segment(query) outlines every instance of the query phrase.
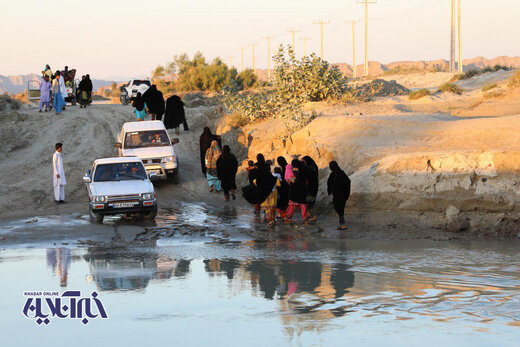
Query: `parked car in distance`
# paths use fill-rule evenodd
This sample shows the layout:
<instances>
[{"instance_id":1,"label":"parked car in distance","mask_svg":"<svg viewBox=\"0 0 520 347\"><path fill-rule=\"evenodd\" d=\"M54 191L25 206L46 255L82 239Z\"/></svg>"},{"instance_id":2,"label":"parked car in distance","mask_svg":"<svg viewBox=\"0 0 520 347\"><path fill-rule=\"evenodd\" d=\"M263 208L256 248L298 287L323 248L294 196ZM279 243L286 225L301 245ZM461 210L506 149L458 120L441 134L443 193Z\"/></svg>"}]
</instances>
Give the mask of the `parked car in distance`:
<instances>
[{"instance_id":1,"label":"parked car in distance","mask_svg":"<svg viewBox=\"0 0 520 347\"><path fill-rule=\"evenodd\" d=\"M152 220L156 217L157 211L157 206L156 195L152 184L141 160L137 157L114 157L112 158L104 158L95 160L90 170L87 170L83 178L87 188L89 199L89 214L91 222L102 223L105 215L126 214L140 214L145 220Z\"/></svg>"},{"instance_id":2,"label":"parked car in distance","mask_svg":"<svg viewBox=\"0 0 520 347\"><path fill-rule=\"evenodd\" d=\"M124 124L115 144L118 149L118 155L122 157L131 156L139 157L143 162L148 173L155 173L154 179L167 179L171 181L175 180L178 173L178 162L173 145L180 141L175 138L171 140L162 121L150 121L128 122Z\"/></svg>"},{"instance_id":3,"label":"parked car in distance","mask_svg":"<svg viewBox=\"0 0 520 347\"><path fill-rule=\"evenodd\" d=\"M132 79L127 83L120 87L120 100L123 105L130 103L131 98L136 97L138 92L142 94L151 86L151 81L148 79Z\"/></svg>"}]
</instances>

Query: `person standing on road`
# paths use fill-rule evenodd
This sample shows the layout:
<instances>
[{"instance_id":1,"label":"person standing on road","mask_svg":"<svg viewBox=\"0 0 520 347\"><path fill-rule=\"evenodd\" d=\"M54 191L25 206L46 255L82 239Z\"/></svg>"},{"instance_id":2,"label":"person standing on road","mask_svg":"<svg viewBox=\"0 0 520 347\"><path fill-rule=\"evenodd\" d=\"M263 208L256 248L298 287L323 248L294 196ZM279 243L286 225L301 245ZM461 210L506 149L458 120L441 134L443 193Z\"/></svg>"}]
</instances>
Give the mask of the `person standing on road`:
<instances>
[{"instance_id":1,"label":"person standing on road","mask_svg":"<svg viewBox=\"0 0 520 347\"><path fill-rule=\"evenodd\" d=\"M136 115L138 121L144 121L146 114L146 104L144 101L140 92L138 92L135 98L133 98L132 102L132 106L136 108L135 109L134 111Z\"/></svg>"},{"instance_id":2,"label":"person standing on road","mask_svg":"<svg viewBox=\"0 0 520 347\"><path fill-rule=\"evenodd\" d=\"M236 158L230 151L230 147L228 145L224 145L222 155L218 159L216 164L217 168L217 174L218 178L221 182L222 188L224 192L226 202L230 200L230 192L234 201L236 198L235 194L236 188L236 175L238 168L238 162Z\"/></svg>"},{"instance_id":3,"label":"person standing on road","mask_svg":"<svg viewBox=\"0 0 520 347\"><path fill-rule=\"evenodd\" d=\"M288 177L289 191L289 204L286 211L285 222L291 225L292 221L292 217L296 208L300 208L304 224L307 224L308 215L306 201L306 182L305 167L303 163L296 159L291 162L291 168L288 164L286 167L286 177Z\"/></svg>"},{"instance_id":4,"label":"person standing on road","mask_svg":"<svg viewBox=\"0 0 520 347\"><path fill-rule=\"evenodd\" d=\"M184 104L178 95L174 95L167 99L165 113L163 121L167 129L175 129L178 136L179 134L180 124L183 124L184 132L189 130L185 117Z\"/></svg>"},{"instance_id":5,"label":"person standing on road","mask_svg":"<svg viewBox=\"0 0 520 347\"><path fill-rule=\"evenodd\" d=\"M50 97L51 85L49 81L49 77L48 76L44 74L43 79L40 85L40 105L39 112L42 112L43 106L45 106L45 112L49 112L48 111L50 107L49 102L50 104Z\"/></svg>"},{"instance_id":6,"label":"person standing on road","mask_svg":"<svg viewBox=\"0 0 520 347\"><path fill-rule=\"evenodd\" d=\"M81 81L80 81L78 86L79 96L79 100L80 108L86 108L88 104L88 83L86 79L86 76L83 75Z\"/></svg>"},{"instance_id":7,"label":"person standing on road","mask_svg":"<svg viewBox=\"0 0 520 347\"><path fill-rule=\"evenodd\" d=\"M54 107L56 114L61 114L62 110L64 109L65 103L63 96L64 95L66 94L66 88L64 84L63 79L61 76L60 71L57 71L55 80L53 82L52 87L52 91L54 95Z\"/></svg>"},{"instance_id":8,"label":"person standing on road","mask_svg":"<svg viewBox=\"0 0 520 347\"><path fill-rule=\"evenodd\" d=\"M55 148L56 150L53 156L53 180L55 203L65 203L64 198L65 200L65 185L67 184L64 170L63 161L61 156L62 148L63 147L62 143L56 143Z\"/></svg>"},{"instance_id":9,"label":"person standing on road","mask_svg":"<svg viewBox=\"0 0 520 347\"><path fill-rule=\"evenodd\" d=\"M153 85L145 91L142 96L148 108L148 112L151 116L151 120L161 119L165 109L165 104L162 92L158 91L155 84Z\"/></svg>"},{"instance_id":10,"label":"person standing on road","mask_svg":"<svg viewBox=\"0 0 520 347\"><path fill-rule=\"evenodd\" d=\"M88 99L88 101L87 105L90 105L92 102L92 98L93 84L89 74L86 74L86 88Z\"/></svg>"},{"instance_id":11,"label":"person standing on road","mask_svg":"<svg viewBox=\"0 0 520 347\"><path fill-rule=\"evenodd\" d=\"M201 167L203 175L206 176L206 166L205 159L207 150L211 147L211 143L215 140L219 141L218 140L218 136L211 133L211 131L209 127L205 127L200 137L199 148L200 146L200 153Z\"/></svg>"},{"instance_id":12,"label":"person standing on road","mask_svg":"<svg viewBox=\"0 0 520 347\"><path fill-rule=\"evenodd\" d=\"M206 176L209 186L211 192L215 191L218 193L221 189L221 183L218 177L217 168L217 160L222 154L219 146L217 141L213 140L210 148L206 152L205 160L206 168Z\"/></svg>"},{"instance_id":13,"label":"person standing on road","mask_svg":"<svg viewBox=\"0 0 520 347\"><path fill-rule=\"evenodd\" d=\"M345 224L344 213L346 203L350 195L351 187L351 182L349 178L345 173L339 166L336 161L331 161L329 165L331 172L327 182L327 189L328 195L333 195L333 200L334 208L339 218L339 225L338 230L346 230L347 228Z\"/></svg>"}]
</instances>

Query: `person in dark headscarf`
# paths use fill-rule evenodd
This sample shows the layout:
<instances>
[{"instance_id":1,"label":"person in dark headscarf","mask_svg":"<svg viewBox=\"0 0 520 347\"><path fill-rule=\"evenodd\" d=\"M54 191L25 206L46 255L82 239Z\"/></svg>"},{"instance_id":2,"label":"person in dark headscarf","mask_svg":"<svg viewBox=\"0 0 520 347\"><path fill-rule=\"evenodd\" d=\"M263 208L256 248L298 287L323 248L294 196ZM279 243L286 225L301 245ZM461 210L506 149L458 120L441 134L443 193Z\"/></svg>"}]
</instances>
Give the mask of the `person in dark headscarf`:
<instances>
[{"instance_id":1,"label":"person in dark headscarf","mask_svg":"<svg viewBox=\"0 0 520 347\"><path fill-rule=\"evenodd\" d=\"M78 92L80 108L86 108L88 103L88 88L87 83L86 76L83 75L81 80L79 83L78 88Z\"/></svg>"},{"instance_id":2,"label":"person in dark headscarf","mask_svg":"<svg viewBox=\"0 0 520 347\"><path fill-rule=\"evenodd\" d=\"M205 127L200 137L199 148L200 146L200 151L201 167L203 175L206 176L206 165L205 161L206 151L211 147L211 143L215 140L220 141L220 137L211 133L211 131L209 127Z\"/></svg>"},{"instance_id":3,"label":"person in dark headscarf","mask_svg":"<svg viewBox=\"0 0 520 347\"><path fill-rule=\"evenodd\" d=\"M184 104L178 95L174 95L167 99L165 113L163 121L167 129L176 129L176 134L179 135L180 124L183 124L185 131L188 131L188 125L186 121L185 116Z\"/></svg>"},{"instance_id":4,"label":"person in dark headscarf","mask_svg":"<svg viewBox=\"0 0 520 347\"><path fill-rule=\"evenodd\" d=\"M92 102L92 98L93 84L89 74L86 74L86 89L88 96L88 104L89 106Z\"/></svg>"},{"instance_id":5,"label":"person in dark headscarf","mask_svg":"<svg viewBox=\"0 0 520 347\"><path fill-rule=\"evenodd\" d=\"M211 192L216 191L216 193L220 192L221 188L221 183L218 177L217 168L217 162L222 153L218 143L216 140L213 140L210 147L206 152L205 158L206 172L206 176L209 186Z\"/></svg>"},{"instance_id":6,"label":"person in dark headscarf","mask_svg":"<svg viewBox=\"0 0 520 347\"><path fill-rule=\"evenodd\" d=\"M165 109L165 104L162 92L158 91L155 84L150 87L143 94L143 98L148 107L149 113L151 116L152 120L161 119Z\"/></svg>"},{"instance_id":7,"label":"person in dark headscarf","mask_svg":"<svg viewBox=\"0 0 520 347\"><path fill-rule=\"evenodd\" d=\"M289 187L289 204L286 213L285 222L291 224L293 214L296 208L300 208L304 222L306 225L308 216L306 202L306 182L305 167L304 163L296 159L291 162L291 168L287 164L286 171L286 177L290 177L288 181Z\"/></svg>"},{"instance_id":8,"label":"person in dark headscarf","mask_svg":"<svg viewBox=\"0 0 520 347\"><path fill-rule=\"evenodd\" d=\"M336 161L331 161L329 165L331 172L327 182L327 189L328 195L332 194L333 198L334 209L338 215L339 219L339 225L338 230L346 230L347 228L345 224L344 213L346 203L350 195L351 187L351 182L349 178L345 173L339 166Z\"/></svg>"},{"instance_id":9,"label":"person in dark headscarf","mask_svg":"<svg viewBox=\"0 0 520 347\"><path fill-rule=\"evenodd\" d=\"M308 210L309 222L316 222L316 215L314 209L318 192L319 186L319 170L317 165L313 159L309 156L303 156L303 162L305 163L305 167L307 184L306 201Z\"/></svg>"},{"instance_id":10,"label":"person in dark headscarf","mask_svg":"<svg viewBox=\"0 0 520 347\"><path fill-rule=\"evenodd\" d=\"M247 201L254 205L263 203L271 193L276 183L276 177L271 174L269 166L266 164L264 156L262 154L258 154L257 157L256 169L255 174L254 185L242 188L244 197Z\"/></svg>"},{"instance_id":11,"label":"person in dark headscarf","mask_svg":"<svg viewBox=\"0 0 520 347\"><path fill-rule=\"evenodd\" d=\"M218 178L221 182L222 189L223 189L226 201L230 201L230 192L234 201L236 199L235 195L236 185L235 179L238 168L238 162L236 158L230 151L230 147L227 145L225 145L221 154L216 163L217 167L217 174Z\"/></svg>"},{"instance_id":12,"label":"person in dark headscarf","mask_svg":"<svg viewBox=\"0 0 520 347\"><path fill-rule=\"evenodd\" d=\"M274 173L279 175L280 185L277 189L278 194L277 207L277 211L280 218L285 219L285 215L289 202L289 186L287 182L284 177L284 171L282 167L275 167Z\"/></svg>"},{"instance_id":13,"label":"person in dark headscarf","mask_svg":"<svg viewBox=\"0 0 520 347\"><path fill-rule=\"evenodd\" d=\"M279 166L282 170L282 178L286 177L285 176L285 173L286 167L288 164L286 160L283 156L279 156L277 159L277 162Z\"/></svg>"},{"instance_id":14,"label":"person in dark headscarf","mask_svg":"<svg viewBox=\"0 0 520 347\"><path fill-rule=\"evenodd\" d=\"M144 121L146 114L146 104L144 101L140 92L138 92L135 98L132 98L132 105L135 109L134 111L136 115L138 121Z\"/></svg>"}]
</instances>

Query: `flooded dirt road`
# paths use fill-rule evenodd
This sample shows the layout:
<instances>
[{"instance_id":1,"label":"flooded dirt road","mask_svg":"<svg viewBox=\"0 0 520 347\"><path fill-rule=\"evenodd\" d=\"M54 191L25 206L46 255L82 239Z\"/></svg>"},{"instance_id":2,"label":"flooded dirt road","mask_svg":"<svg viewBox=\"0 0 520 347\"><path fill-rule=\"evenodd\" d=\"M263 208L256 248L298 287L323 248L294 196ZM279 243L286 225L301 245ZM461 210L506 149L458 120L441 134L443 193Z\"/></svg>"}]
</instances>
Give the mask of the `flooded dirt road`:
<instances>
[{"instance_id":1,"label":"flooded dirt road","mask_svg":"<svg viewBox=\"0 0 520 347\"><path fill-rule=\"evenodd\" d=\"M91 226L82 215L55 217L1 225L2 233L13 239L19 233L39 233L37 242L5 243L0 252L0 275L1 279L0 324L2 328L2 345L28 345L37 340L39 345L56 345L56 341L72 341L79 346L106 345L149 345L166 342L170 345L193 346L207 345L222 346L339 346L347 344L369 346L393 345L406 346L429 345L456 346L516 346L520 335L520 243L516 241L439 241L417 240L393 241L356 240L316 236L314 229L293 228L279 233L270 233L256 227L255 216L237 211L223 228L222 220L226 215L212 213L212 207L184 204L181 209L190 213L163 212L156 225L150 226L110 219L106 226ZM107 312L109 319L94 319L86 326L76 319L54 319L45 327L22 315L26 291L65 291L80 290L85 297L96 291Z\"/></svg>"}]
</instances>

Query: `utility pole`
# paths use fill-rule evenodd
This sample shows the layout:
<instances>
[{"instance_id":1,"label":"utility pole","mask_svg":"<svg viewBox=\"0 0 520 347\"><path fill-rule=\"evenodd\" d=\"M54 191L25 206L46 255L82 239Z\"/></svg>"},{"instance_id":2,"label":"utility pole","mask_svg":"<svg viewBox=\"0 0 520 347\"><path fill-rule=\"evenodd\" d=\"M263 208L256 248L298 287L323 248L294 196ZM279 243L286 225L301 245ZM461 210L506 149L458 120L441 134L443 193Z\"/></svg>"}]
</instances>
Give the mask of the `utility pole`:
<instances>
[{"instance_id":1,"label":"utility pole","mask_svg":"<svg viewBox=\"0 0 520 347\"><path fill-rule=\"evenodd\" d=\"M232 66L232 56L229 56L229 67L231 70Z\"/></svg>"},{"instance_id":2,"label":"utility pole","mask_svg":"<svg viewBox=\"0 0 520 347\"><path fill-rule=\"evenodd\" d=\"M244 69L244 48L242 47L240 47L241 53L241 62L240 71L243 71Z\"/></svg>"},{"instance_id":3,"label":"utility pole","mask_svg":"<svg viewBox=\"0 0 520 347\"><path fill-rule=\"evenodd\" d=\"M450 23L450 56L449 71L452 73L456 72L455 71L455 0L451 0L451 4Z\"/></svg>"},{"instance_id":4,"label":"utility pole","mask_svg":"<svg viewBox=\"0 0 520 347\"><path fill-rule=\"evenodd\" d=\"M307 41L311 39L307 37L301 38L302 42L303 40L304 46L304 56L307 56Z\"/></svg>"},{"instance_id":5,"label":"utility pole","mask_svg":"<svg viewBox=\"0 0 520 347\"><path fill-rule=\"evenodd\" d=\"M462 56L461 43L461 0L458 0L458 71L461 75L463 72Z\"/></svg>"},{"instance_id":6,"label":"utility pole","mask_svg":"<svg viewBox=\"0 0 520 347\"><path fill-rule=\"evenodd\" d=\"M268 68L267 77L269 81L271 77L271 56L270 41L275 37L271 36L264 36L264 40L265 38L267 41L267 56Z\"/></svg>"},{"instance_id":7,"label":"utility pole","mask_svg":"<svg viewBox=\"0 0 520 347\"><path fill-rule=\"evenodd\" d=\"M360 3L365 5L365 48L364 69L364 73L365 77L368 76L369 72L368 55L368 4L371 3L377 3L377 0L356 0L357 3Z\"/></svg>"},{"instance_id":8,"label":"utility pole","mask_svg":"<svg viewBox=\"0 0 520 347\"><path fill-rule=\"evenodd\" d=\"M320 21L315 21L312 23L316 24L319 24L320 26L320 35L321 45L320 56L323 61L323 55L324 51L323 47L323 25L326 24L330 24L330 21L325 22L322 20L318 20Z\"/></svg>"},{"instance_id":9,"label":"utility pole","mask_svg":"<svg viewBox=\"0 0 520 347\"><path fill-rule=\"evenodd\" d=\"M251 46L252 50L252 64L253 72L257 71L256 70L255 59L255 47L259 45L258 44L250 43L252 44L248 44Z\"/></svg>"},{"instance_id":10,"label":"utility pole","mask_svg":"<svg viewBox=\"0 0 520 347\"><path fill-rule=\"evenodd\" d=\"M356 61L355 42L355 21L352 21L352 42L353 48L352 52L353 56L353 78L357 78L357 70Z\"/></svg>"},{"instance_id":11,"label":"utility pole","mask_svg":"<svg viewBox=\"0 0 520 347\"><path fill-rule=\"evenodd\" d=\"M300 30L292 29L290 29L286 31L292 33L292 47L294 53L295 51L295 33L300 32Z\"/></svg>"}]
</instances>

